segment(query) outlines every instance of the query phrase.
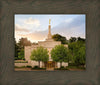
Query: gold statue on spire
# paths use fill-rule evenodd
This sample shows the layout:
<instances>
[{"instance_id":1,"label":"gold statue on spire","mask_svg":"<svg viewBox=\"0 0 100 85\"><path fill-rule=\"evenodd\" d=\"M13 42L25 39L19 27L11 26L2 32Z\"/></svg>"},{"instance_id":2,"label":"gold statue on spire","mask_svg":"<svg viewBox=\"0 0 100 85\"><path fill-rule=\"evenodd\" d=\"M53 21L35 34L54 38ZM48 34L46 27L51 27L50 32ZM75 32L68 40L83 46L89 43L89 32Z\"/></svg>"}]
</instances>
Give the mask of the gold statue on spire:
<instances>
[{"instance_id":1,"label":"gold statue on spire","mask_svg":"<svg viewBox=\"0 0 100 85\"><path fill-rule=\"evenodd\" d=\"M49 25L51 23L51 19L49 19Z\"/></svg>"}]
</instances>

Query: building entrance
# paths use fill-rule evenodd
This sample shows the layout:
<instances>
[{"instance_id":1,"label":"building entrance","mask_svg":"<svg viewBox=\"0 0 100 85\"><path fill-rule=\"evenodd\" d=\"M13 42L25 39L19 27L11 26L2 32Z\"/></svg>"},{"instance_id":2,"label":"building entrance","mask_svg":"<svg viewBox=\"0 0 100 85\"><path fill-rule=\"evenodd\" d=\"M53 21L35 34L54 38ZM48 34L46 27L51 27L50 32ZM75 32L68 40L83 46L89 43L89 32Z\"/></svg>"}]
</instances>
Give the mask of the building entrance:
<instances>
[{"instance_id":1,"label":"building entrance","mask_svg":"<svg viewBox=\"0 0 100 85\"><path fill-rule=\"evenodd\" d=\"M55 62L51 61L49 61L45 63L47 71L48 70L54 70L55 66Z\"/></svg>"},{"instance_id":2,"label":"building entrance","mask_svg":"<svg viewBox=\"0 0 100 85\"><path fill-rule=\"evenodd\" d=\"M48 60L46 67L49 68L54 68L55 66L55 62L49 61Z\"/></svg>"}]
</instances>

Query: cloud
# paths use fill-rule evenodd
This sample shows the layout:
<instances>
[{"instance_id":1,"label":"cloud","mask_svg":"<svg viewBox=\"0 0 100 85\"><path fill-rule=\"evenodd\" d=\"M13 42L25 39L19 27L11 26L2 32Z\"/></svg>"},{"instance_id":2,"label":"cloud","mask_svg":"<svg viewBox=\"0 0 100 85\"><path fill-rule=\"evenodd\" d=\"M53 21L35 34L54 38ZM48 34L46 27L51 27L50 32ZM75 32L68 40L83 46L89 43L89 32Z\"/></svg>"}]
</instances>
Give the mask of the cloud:
<instances>
[{"instance_id":1,"label":"cloud","mask_svg":"<svg viewBox=\"0 0 100 85\"><path fill-rule=\"evenodd\" d=\"M47 34L43 32L45 31L41 32L40 33L41 29L40 31L41 28L39 27L40 25L40 21L36 19L29 18L27 19L23 19L22 18L21 23L17 24L15 24L15 37L17 41L22 37L24 37L25 39L25 37L32 41L32 42L36 42L40 40L44 40L46 36L45 34Z\"/></svg>"},{"instance_id":2,"label":"cloud","mask_svg":"<svg viewBox=\"0 0 100 85\"><path fill-rule=\"evenodd\" d=\"M37 29L37 31L40 30L40 26L39 28L40 24L40 21L36 19L29 18L27 19L23 19L19 21L22 23L15 24L15 32L20 33L18 34L23 34L35 32Z\"/></svg>"},{"instance_id":3,"label":"cloud","mask_svg":"<svg viewBox=\"0 0 100 85\"><path fill-rule=\"evenodd\" d=\"M47 32L45 31L40 31L42 32L38 32L26 34L16 34L17 38L19 37L19 38L23 37L24 38L29 38L27 39L31 41L31 42L44 41L47 37Z\"/></svg>"},{"instance_id":4,"label":"cloud","mask_svg":"<svg viewBox=\"0 0 100 85\"><path fill-rule=\"evenodd\" d=\"M65 22L68 23L72 22L73 20L73 18L68 18L70 19L66 19Z\"/></svg>"},{"instance_id":5,"label":"cloud","mask_svg":"<svg viewBox=\"0 0 100 85\"><path fill-rule=\"evenodd\" d=\"M40 26L40 21L36 19L29 18L24 20L23 19L23 24L16 24L15 27L15 36L17 39L17 40L22 37L26 37L27 38L32 42L42 41L46 39L47 38L48 30L47 28L44 32L42 28L44 27ZM78 17L70 18L65 20L59 24L58 24L54 27L52 28L51 29L52 35L58 33L64 36L68 39L71 37L79 37L79 36L83 38L85 38L85 18L81 16L76 16ZM52 25L50 26L52 27Z\"/></svg>"},{"instance_id":6,"label":"cloud","mask_svg":"<svg viewBox=\"0 0 100 85\"><path fill-rule=\"evenodd\" d=\"M31 33L36 31L37 29L37 31L40 30L41 30L40 25L40 21L37 19L32 19L31 17L27 19L23 19L19 20L21 22L16 24L15 25L15 30L17 31L26 32L24 31L28 32L32 32Z\"/></svg>"},{"instance_id":7,"label":"cloud","mask_svg":"<svg viewBox=\"0 0 100 85\"><path fill-rule=\"evenodd\" d=\"M37 19L32 19L31 17L27 19L23 22L26 24L31 24L36 26L37 27L41 26L40 25L40 21Z\"/></svg>"},{"instance_id":8,"label":"cloud","mask_svg":"<svg viewBox=\"0 0 100 85\"><path fill-rule=\"evenodd\" d=\"M85 37L85 18L80 16L78 16L73 19L69 19L67 22L65 21L52 28L52 32L53 34L56 33L63 34L61 35L66 36L67 40L68 39L73 36L76 37L80 37L78 36L86 38Z\"/></svg>"},{"instance_id":9,"label":"cloud","mask_svg":"<svg viewBox=\"0 0 100 85\"><path fill-rule=\"evenodd\" d=\"M21 25L15 24L15 32L28 32L30 31L25 28L20 26Z\"/></svg>"}]
</instances>

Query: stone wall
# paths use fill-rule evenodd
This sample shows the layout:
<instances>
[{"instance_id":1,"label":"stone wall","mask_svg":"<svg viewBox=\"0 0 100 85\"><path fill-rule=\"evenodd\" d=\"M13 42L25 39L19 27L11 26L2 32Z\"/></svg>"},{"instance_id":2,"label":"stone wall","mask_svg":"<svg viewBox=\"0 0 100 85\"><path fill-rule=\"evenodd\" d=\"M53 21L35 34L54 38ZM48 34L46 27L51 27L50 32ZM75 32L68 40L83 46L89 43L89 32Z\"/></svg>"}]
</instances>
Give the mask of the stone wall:
<instances>
[{"instance_id":1,"label":"stone wall","mask_svg":"<svg viewBox=\"0 0 100 85\"><path fill-rule=\"evenodd\" d=\"M18 67L27 66L30 64L26 63L14 63L14 65Z\"/></svg>"},{"instance_id":2,"label":"stone wall","mask_svg":"<svg viewBox=\"0 0 100 85\"><path fill-rule=\"evenodd\" d=\"M68 63L66 62L62 62L62 66L66 67L67 65L68 67Z\"/></svg>"},{"instance_id":3,"label":"stone wall","mask_svg":"<svg viewBox=\"0 0 100 85\"><path fill-rule=\"evenodd\" d=\"M55 41L51 40L53 41L46 41L37 43L40 45L38 46L42 46L46 48L53 48L57 45L60 45L62 43L59 41Z\"/></svg>"},{"instance_id":4,"label":"stone wall","mask_svg":"<svg viewBox=\"0 0 100 85\"><path fill-rule=\"evenodd\" d=\"M68 67L68 63L66 62L62 62L62 66L66 67L67 65ZM57 62L57 68L60 68L60 62Z\"/></svg>"}]
</instances>

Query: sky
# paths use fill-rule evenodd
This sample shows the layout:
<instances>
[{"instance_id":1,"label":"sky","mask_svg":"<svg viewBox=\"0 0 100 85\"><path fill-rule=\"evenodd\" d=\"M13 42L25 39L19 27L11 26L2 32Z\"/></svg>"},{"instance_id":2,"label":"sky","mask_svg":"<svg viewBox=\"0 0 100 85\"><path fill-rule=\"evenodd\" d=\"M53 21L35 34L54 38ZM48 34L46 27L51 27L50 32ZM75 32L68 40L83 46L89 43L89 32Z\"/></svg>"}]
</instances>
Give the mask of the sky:
<instances>
[{"instance_id":1,"label":"sky","mask_svg":"<svg viewBox=\"0 0 100 85\"><path fill-rule=\"evenodd\" d=\"M32 42L44 41L47 37L48 31L49 19L51 19L51 34L54 35L52 34L57 34L57 33L61 35L66 37L67 40L71 38L69 37L78 37L85 38L85 33L86 25L85 14L65 14L67 15L63 14L49 14L51 15L47 14L15 14L14 19L15 23L14 21L15 26L14 24L15 28L14 26L15 30L15 38L18 43L19 39L23 37L24 38L26 38Z\"/></svg>"}]
</instances>

